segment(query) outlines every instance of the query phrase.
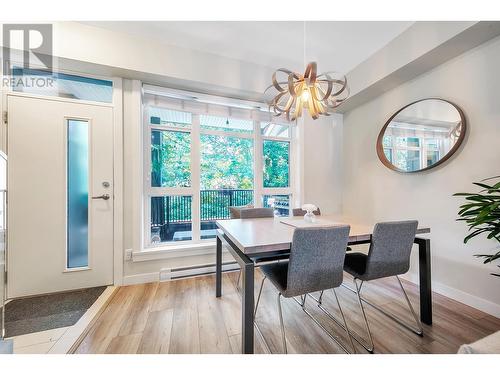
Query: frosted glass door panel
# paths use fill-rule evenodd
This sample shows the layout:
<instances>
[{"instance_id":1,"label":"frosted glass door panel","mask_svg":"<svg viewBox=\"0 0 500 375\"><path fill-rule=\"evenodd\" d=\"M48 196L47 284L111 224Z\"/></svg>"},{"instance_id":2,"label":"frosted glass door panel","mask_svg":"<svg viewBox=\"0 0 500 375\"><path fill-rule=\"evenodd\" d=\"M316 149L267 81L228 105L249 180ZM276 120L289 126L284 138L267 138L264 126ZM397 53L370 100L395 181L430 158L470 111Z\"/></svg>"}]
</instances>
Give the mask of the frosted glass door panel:
<instances>
[{"instance_id":1,"label":"frosted glass door panel","mask_svg":"<svg viewBox=\"0 0 500 375\"><path fill-rule=\"evenodd\" d=\"M88 209L89 175L89 125L88 121L78 120L68 120L67 123L67 226L67 268L73 268L88 267Z\"/></svg>"}]
</instances>

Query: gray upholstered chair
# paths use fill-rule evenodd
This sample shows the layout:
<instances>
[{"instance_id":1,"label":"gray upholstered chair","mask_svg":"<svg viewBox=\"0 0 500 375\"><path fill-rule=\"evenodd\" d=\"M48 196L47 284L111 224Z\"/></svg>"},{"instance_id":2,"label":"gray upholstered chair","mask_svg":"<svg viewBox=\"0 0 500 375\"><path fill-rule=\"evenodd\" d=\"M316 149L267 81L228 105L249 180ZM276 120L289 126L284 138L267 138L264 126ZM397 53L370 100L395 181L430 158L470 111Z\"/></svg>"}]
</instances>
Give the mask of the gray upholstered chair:
<instances>
[{"instance_id":1,"label":"gray upholstered chair","mask_svg":"<svg viewBox=\"0 0 500 375\"><path fill-rule=\"evenodd\" d=\"M263 218L270 218L274 217L274 210L271 208L242 208L240 211L240 218L242 219Z\"/></svg>"},{"instance_id":2,"label":"gray upholstered chair","mask_svg":"<svg viewBox=\"0 0 500 375\"><path fill-rule=\"evenodd\" d=\"M349 288L356 294L361 311L364 319L369 341L369 346L354 338L359 342L370 352L373 352L373 341L368 322L363 305L364 302L377 309L390 318L421 336L423 332L422 326L411 304L400 280L398 275L406 273L409 269L410 263L410 255L416 232L418 225L418 221L399 221L397 222L386 222L376 224L373 231L372 238L368 254L356 252L346 254L344 266L344 270L354 277L354 289ZM395 276L401 289L409 308L418 327L415 329L399 319L361 296L361 289L363 282ZM362 281L359 285L357 281Z\"/></svg>"},{"instance_id":3,"label":"gray upholstered chair","mask_svg":"<svg viewBox=\"0 0 500 375\"><path fill-rule=\"evenodd\" d=\"M247 206L243 206L239 207L229 207L230 211L231 219L241 219L264 218L270 218L274 217L274 210L271 208L255 208ZM237 282L236 287L239 292L241 291L239 284L240 284L241 274L241 269L238 274ZM273 258L269 259L264 260L273 261L281 258ZM260 261L256 258L256 262Z\"/></svg>"},{"instance_id":4,"label":"gray upholstered chair","mask_svg":"<svg viewBox=\"0 0 500 375\"><path fill-rule=\"evenodd\" d=\"M306 213L306 211L300 208L295 208L291 211L293 212L293 216L304 216ZM319 216L321 215L321 212L319 207L318 206L317 210L313 211L313 214Z\"/></svg>"},{"instance_id":5,"label":"gray upholstered chair","mask_svg":"<svg viewBox=\"0 0 500 375\"><path fill-rule=\"evenodd\" d=\"M240 219L240 212L242 209L253 208L255 207L252 205L247 205L245 206L229 206L230 218L233 219Z\"/></svg>"},{"instance_id":6,"label":"gray upholstered chair","mask_svg":"<svg viewBox=\"0 0 500 375\"><path fill-rule=\"evenodd\" d=\"M278 307L283 347L285 353L287 353L286 337L281 304L281 298L293 298L302 308L305 313L348 353L348 349L334 336L313 316L306 309L306 297L311 293L328 289L332 289L338 303L338 299L334 289L342 284L343 276L343 266L346 246L348 241L350 226L338 226L326 228L299 228L295 229L288 261L264 265L260 267L264 275L256 303L255 312L256 316L264 281L268 278L278 291ZM355 349L342 310L339 303L340 312L344 321L344 328L350 341L353 352ZM301 296L301 301L297 300L296 296Z\"/></svg>"},{"instance_id":7,"label":"gray upholstered chair","mask_svg":"<svg viewBox=\"0 0 500 375\"><path fill-rule=\"evenodd\" d=\"M300 208L295 208L291 211L293 212L293 216L304 216L306 213L306 211ZM314 215L319 216L321 216L321 211L319 207L318 206L317 210L313 211ZM350 251L353 249L350 247L346 247L346 251Z\"/></svg>"}]
</instances>

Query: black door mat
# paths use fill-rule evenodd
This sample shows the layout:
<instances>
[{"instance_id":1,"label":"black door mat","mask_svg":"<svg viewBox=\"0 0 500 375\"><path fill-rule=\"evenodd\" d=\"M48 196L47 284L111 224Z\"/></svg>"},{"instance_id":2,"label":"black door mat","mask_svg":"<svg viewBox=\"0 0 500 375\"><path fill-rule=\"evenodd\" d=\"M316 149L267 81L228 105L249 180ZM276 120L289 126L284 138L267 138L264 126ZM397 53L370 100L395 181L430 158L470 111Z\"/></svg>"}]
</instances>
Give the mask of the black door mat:
<instances>
[{"instance_id":1,"label":"black door mat","mask_svg":"<svg viewBox=\"0 0 500 375\"><path fill-rule=\"evenodd\" d=\"M103 286L75 291L39 296L24 298L9 302L5 307L5 321L6 337L10 337L70 326L74 325L81 317L93 304L107 287Z\"/></svg>"}]
</instances>

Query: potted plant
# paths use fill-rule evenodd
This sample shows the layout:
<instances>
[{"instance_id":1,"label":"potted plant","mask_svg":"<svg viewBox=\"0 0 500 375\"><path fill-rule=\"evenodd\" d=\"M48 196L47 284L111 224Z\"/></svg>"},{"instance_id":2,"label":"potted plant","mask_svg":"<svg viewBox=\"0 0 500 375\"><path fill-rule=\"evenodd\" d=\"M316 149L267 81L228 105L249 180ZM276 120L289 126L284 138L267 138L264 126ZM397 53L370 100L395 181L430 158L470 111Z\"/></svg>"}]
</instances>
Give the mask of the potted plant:
<instances>
[{"instance_id":1,"label":"potted plant","mask_svg":"<svg viewBox=\"0 0 500 375\"><path fill-rule=\"evenodd\" d=\"M466 221L470 233L464 239L465 244L471 239L479 235L484 235L500 244L500 176L494 176L473 184L483 189L476 193L457 193L453 195L465 197L466 202L460 206L459 217L457 221ZM484 263L490 263L500 258L500 245L498 251L494 254L476 254L475 256L484 259ZM500 274L492 273L492 275L500 277ZM484 183L487 181L493 181L493 183Z\"/></svg>"}]
</instances>

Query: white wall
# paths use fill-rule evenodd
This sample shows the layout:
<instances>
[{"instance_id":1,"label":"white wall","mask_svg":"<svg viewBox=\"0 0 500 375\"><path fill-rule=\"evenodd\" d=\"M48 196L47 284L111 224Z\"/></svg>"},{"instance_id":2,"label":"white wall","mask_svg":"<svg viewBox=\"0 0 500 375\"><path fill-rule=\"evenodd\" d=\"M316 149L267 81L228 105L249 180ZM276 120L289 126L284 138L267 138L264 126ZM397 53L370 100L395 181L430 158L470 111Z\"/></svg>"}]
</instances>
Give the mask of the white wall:
<instances>
[{"instance_id":1,"label":"white wall","mask_svg":"<svg viewBox=\"0 0 500 375\"><path fill-rule=\"evenodd\" d=\"M500 38L496 38L382 95L376 99L345 113L343 135L343 213L360 220L375 221L416 218L423 224L432 227L431 244L433 281L434 289L464 302L500 316L500 278L488 275L492 271L498 271L497 267L484 265L472 254L493 252L495 242L479 238L464 246L462 240L467 232L465 224L455 221L462 200L451 195L456 192L475 191L472 182L500 174L500 110L498 90L500 86L500 75L497 70L500 65ZM454 157L443 165L427 172L414 174L402 174L389 170L378 159L375 148L377 136L381 128L390 115L409 102L426 97L442 97L458 104L466 114L469 132L462 147ZM414 279L417 271L416 263L414 258L408 277Z\"/></svg>"},{"instance_id":2,"label":"white wall","mask_svg":"<svg viewBox=\"0 0 500 375\"><path fill-rule=\"evenodd\" d=\"M342 175L342 122L343 116L338 114L327 117L323 117L317 120L313 120L309 117L305 117L304 122L303 137L303 203L312 203L320 207L321 211L326 214L339 214L341 211L342 185L341 181Z\"/></svg>"},{"instance_id":3,"label":"white wall","mask_svg":"<svg viewBox=\"0 0 500 375\"><path fill-rule=\"evenodd\" d=\"M209 91L248 97L260 97L271 76L274 69L243 61L161 43L156 40L115 32L105 29L73 22L55 22L54 27L54 55L65 59L96 64L110 68L109 72L125 78L133 78L156 84L164 84L189 89L196 88L201 92Z\"/></svg>"}]
</instances>

